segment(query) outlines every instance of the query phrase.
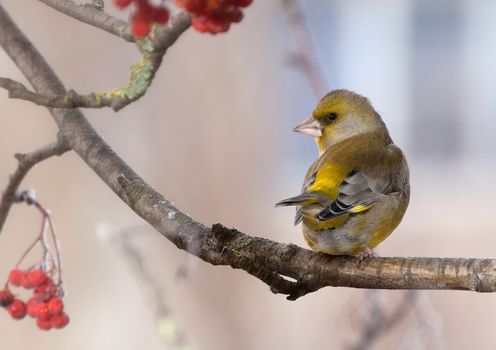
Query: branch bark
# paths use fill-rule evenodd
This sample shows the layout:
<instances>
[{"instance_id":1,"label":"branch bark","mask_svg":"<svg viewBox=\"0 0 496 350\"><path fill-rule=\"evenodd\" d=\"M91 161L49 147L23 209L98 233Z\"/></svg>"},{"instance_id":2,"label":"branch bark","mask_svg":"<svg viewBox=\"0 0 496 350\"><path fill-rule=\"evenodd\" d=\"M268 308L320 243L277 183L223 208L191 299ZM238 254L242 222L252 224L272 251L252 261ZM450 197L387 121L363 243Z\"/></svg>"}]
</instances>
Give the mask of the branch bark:
<instances>
[{"instance_id":1,"label":"branch bark","mask_svg":"<svg viewBox=\"0 0 496 350\"><path fill-rule=\"evenodd\" d=\"M151 84L167 50L191 25L191 16L184 12L172 17L170 27L155 26L153 33L143 40L138 40L137 45L142 54L140 61L131 66L129 80L126 86L106 92L95 92L87 94L80 94L73 90L49 93L40 91L36 92L31 91L19 82L6 78L0 78L0 87L9 91L9 97L29 101L42 106L53 108L66 108L70 109L79 107L90 108L97 108L110 107L115 111L119 110L141 98L146 92ZM65 8L63 4L69 4L73 1L47 0L39 0L52 5ZM89 10L80 5L70 5L75 7L74 12L82 13ZM101 11L90 9L94 11Z\"/></svg>"},{"instance_id":2,"label":"branch bark","mask_svg":"<svg viewBox=\"0 0 496 350\"><path fill-rule=\"evenodd\" d=\"M60 12L87 24L94 26L119 37L129 42L134 42L135 39L130 30L130 26L127 22L112 16L106 13L105 12L87 4L79 4L71 0L38 0Z\"/></svg>"},{"instance_id":3,"label":"branch bark","mask_svg":"<svg viewBox=\"0 0 496 350\"><path fill-rule=\"evenodd\" d=\"M210 228L194 220L153 189L119 158L97 133L79 110L49 109L60 130L60 135L68 144L128 206L178 247L213 265L228 265L236 269L243 269L270 286L273 292L286 294L291 301L326 286L390 289L455 289L488 292L496 292L496 260L490 259L395 258L368 258L358 266L356 257L332 256L315 253L292 244L284 244L246 234L217 224ZM26 77L39 94L64 94L65 90L61 82L42 57L0 5L0 22L2 26L0 33L0 44Z\"/></svg>"},{"instance_id":4,"label":"branch bark","mask_svg":"<svg viewBox=\"0 0 496 350\"><path fill-rule=\"evenodd\" d=\"M19 186L21 182L32 167L37 164L53 156L59 156L71 149L61 138L56 141L31 152L23 154L16 154L15 156L18 161L18 165L16 170L10 177L6 188L3 192L0 202L0 233L2 229L12 205L13 204L18 201L17 195Z\"/></svg>"}]
</instances>

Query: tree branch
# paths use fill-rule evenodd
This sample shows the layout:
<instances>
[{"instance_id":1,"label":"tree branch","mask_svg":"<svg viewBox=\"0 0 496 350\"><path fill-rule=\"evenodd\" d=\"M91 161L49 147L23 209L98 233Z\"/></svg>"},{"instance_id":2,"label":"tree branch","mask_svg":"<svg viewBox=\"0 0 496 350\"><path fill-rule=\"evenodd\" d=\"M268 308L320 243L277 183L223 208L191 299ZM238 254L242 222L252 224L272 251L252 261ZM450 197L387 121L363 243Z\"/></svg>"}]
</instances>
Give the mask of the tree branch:
<instances>
[{"instance_id":1,"label":"tree branch","mask_svg":"<svg viewBox=\"0 0 496 350\"><path fill-rule=\"evenodd\" d=\"M358 341L355 345L347 347L350 350L364 350L371 349L374 343L378 341L382 337L393 330L396 325L397 327L408 314L414 306L414 302L419 292L414 290L409 290L404 294L402 299L396 304L392 312L386 314L384 308L378 305L373 305L372 307L370 320L365 324L361 330L361 334Z\"/></svg>"},{"instance_id":2,"label":"tree branch","mask_svg":"<svg viewBox=\"0 0 496 350\"><path fill-rule=\"evenodd\" d=\"M119 110L142 97L150 86L168 48L173 45L183 32L191 26L191 18L189 14L182 12L171 19L170 27L156 26L150 36L136 43L142 54L142 59L131 67L128 85L124 87L105 92L82 95L73 90L61 93L36 93L29 90L21 83L7 78L0 78L0 87L8 90L10 98L26 100L42 106L53 108L66 108L71 109L79 107L92 108L110 107L115 111ZM44 2L57 3L65 3L65 1L45 0L39 0Z\"/></svg>"},{"instance_id":3,"label":"tree branch","mask_svg":"<svg viewBox=\"0 0 496 350\"><path fill-rule=\"evenodd\" d=\"M17 195L19 186L22 180L33 166L53 156L60 156L71 148L60 138L54 142L29 153L21 154L16 154L15 156L18 161L18 165L16 170L10 177L6 188L3 192L0 202L0 233L5 222L12 205L19 200Z\"/></svg>"},{"instance_id":4,"label":"tree branch","mask_svg":"<svg viewBox=\"0 0 496 350\"><path fill-rule=\"evenodd\" d=\"M112 16L106 13L105 12L87 4L79 4L71 0L39 0L48 6L77 20L96 27L115 35L129 42L134 42L135 39L130 30L130 26L127 22Z\"/></svg>"},{"instance_id":5,"label":"tree branch","mask_svg":"<svg viewBox=\"0 0 496 350\"><path fill-rule=\"evenodd\" d=\"M290 58L292 63L303 72L308 79L313 92L318 99L328 91L327 87L328 85L325 80L325 75L317 61L316 52L315 48L312 43L311 37L304 19L304 15L300 3L296 0L282 0L282 9L286 14L289 26L293 33L296 40L297 50Z\"/></svg>"},{"instance_id":6,"label":"tree branch","mask_svg":"<svg viewBox=\"0 0 496 350\"><path fill-rule=\"evenodd\" d=\"M455 289L488 292L496 292L496 260L490 259L395 258L367 258L358 268L356 257L332 256L315 253L292 244L283 244L266 239L247 235L236 230L217 224L210 229L179 210L146 183L118 157L91 126L79 110L49 109L60 130L60 134L72 148L128 206L178 247L213 265L228 265L236 269L243 269L269 285L274 292L285 294L292 300L326 286L340 286L360 288L397 289ZM62 84L43 58L13 22L0 4L0 20L2 27L0 34L0 44L30 82L39 94L65 94Z\"/></svg>"},{"instance_id":7,"label":"tree branch","mask_svg":"<svg viewBox=\"0 0 496 350\"><path fill-rule=\"evenodd\" d=\"M161 278L155 277L146 262L148 254L144 252L135 244L134 240L139 232L134 229L127 229L120 232L111 234L111 242L114 247L118 249L132 269L134 276L140 281L139 285L146 294L148 304L154 313L160 338L168 346L167 348L183 350L192 348L188 341L186 334L176 319L170 306L173 302L170 297L166 298L166 288L158 281L162 282ZM163 332L164 328L169 331Z\"/></svg>"}]
</instances>

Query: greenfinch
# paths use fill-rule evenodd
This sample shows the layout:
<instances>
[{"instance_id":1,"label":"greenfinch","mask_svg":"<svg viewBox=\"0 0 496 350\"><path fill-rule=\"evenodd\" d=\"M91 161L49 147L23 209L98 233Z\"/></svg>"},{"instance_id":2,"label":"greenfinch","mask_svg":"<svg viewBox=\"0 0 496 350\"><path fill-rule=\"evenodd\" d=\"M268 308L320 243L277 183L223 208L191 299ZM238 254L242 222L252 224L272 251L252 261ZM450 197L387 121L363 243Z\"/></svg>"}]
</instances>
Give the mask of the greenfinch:
<instances>
[{"instance_id":1,"label":"greenfinch","mask_svg":"<svg viewBox=\"0 0 496 350\"><path fill-rule=\"evenodd\" d=\"M280 201L275 206L297 206L295 225L301 222L304 238L313 251L334 255L357 255L363 258L374 254L373 249L393 232L401 221L408 206L410 190L408 165L402 151L394 144L384 123L367 98L348 90L334 90L325 95L320 101L310 117L295 128L294 131L314 137L319 151L319 157L310 167L306 175L300 195Z\"/></svg>"}]
</instances>

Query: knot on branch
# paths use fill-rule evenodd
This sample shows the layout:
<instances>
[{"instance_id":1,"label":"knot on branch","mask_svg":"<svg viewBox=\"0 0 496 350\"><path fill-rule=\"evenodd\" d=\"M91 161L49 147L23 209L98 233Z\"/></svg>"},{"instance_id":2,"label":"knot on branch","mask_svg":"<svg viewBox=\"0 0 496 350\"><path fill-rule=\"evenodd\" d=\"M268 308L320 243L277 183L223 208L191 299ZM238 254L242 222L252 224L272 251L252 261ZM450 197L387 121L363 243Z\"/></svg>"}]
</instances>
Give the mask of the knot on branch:
<instances>
[{"instance_id":1,"label":"knot on branch","mask_svg":"<svg viewBox=\"0 0 496 350\"><path fill-rule=\"evenodd\" d=\"M215 239L215 247L218 252L236 256L239 260L246 259L249 254L245 249L248 245L252 244L253 238L242 233L234 228L230 229L219 223L215 223L217 224L212 225L211 231ZM250 257L248 262L240 265L246 266L249 263L253 263L253 259ZM245 270L247 268L241 267Z\"/></svg>"},{"instance_id":2,"label":"knot on branch","mask_svg":"<svg viewBox=\"0 0 496 350\"><path fill-rule=\"evenodd\" d=\"M214 225L213 223L211 230L214 236L218 240L220 244L224 244L232 240L240 234L240 232L234 228L230 229L219 223L215 223Z\"/></svg>"}]
</instances>

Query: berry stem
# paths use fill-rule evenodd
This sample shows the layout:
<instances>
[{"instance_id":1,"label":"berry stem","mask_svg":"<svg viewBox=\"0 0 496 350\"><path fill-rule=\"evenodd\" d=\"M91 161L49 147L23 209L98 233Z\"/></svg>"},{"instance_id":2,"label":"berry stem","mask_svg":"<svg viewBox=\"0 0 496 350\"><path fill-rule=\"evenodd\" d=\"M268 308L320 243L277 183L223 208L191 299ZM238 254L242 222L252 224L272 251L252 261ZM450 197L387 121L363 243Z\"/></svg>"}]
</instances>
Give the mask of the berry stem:
<instances>
[{"instance_id":1,"label":"berry stem","mask_svg":"<svg viewBox=\"0 0 496 350\"><path fill-rule=\"evenodd\" d=\"M34 248L39 243L43 250L43 266L46 271L51 271L57 274L57 286L62 287L62 268L60 246L56 233L55 227L52 220L50 212L46 209L36 200L32 194L27 191L20 194L19 198L24 201L29 205L34 205L40 213L42 217L40 230L38 235L22 255L15 266L17 268L19 267L26 257ZM55 255L50 248L50 243L47 235L49 231L50 237L53 242ZM10 281L6 281L5 287L8 287ZM36 266L32 266L30 269L34 268Z\"/></svg>"}]
</instances>

